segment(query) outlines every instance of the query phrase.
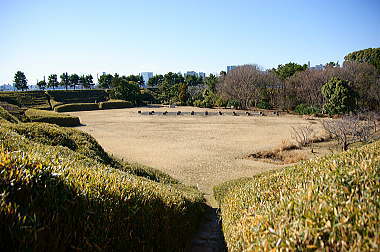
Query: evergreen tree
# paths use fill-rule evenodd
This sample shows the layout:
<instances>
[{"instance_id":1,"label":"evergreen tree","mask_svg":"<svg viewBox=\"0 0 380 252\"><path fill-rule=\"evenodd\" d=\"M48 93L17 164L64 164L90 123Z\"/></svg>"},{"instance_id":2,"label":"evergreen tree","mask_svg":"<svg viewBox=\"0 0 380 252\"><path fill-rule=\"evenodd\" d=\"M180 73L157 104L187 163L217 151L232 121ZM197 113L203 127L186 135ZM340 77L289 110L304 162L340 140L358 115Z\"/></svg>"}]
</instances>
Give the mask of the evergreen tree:
<instances>
[{"instance_id":1,"label":"evergreen tree","mask_svg":"<svg viewBox=\"0 0 380 252\"><path fill-rule=\"evenodd\" d=\"M356 106L356 101L355 96L356 96L354 92L349 85L349 81L339 79L339 78L334 77L322 86L321 90L323 95L326 99L326 102L323 107L326 112L331 115L336 114L343 114L355 110Z\"/></svg>"},{"instance_id":2,"label":"evergreen tree","mask_svg":"<svg viewBox=\"0 0 380 252\"><path fill-rule=\"evenodd\" d=\"M51 74L50 76L49 74L48 81L48 87L50 87L54 89L59 86L59 81L58 83L57 75L55 74Z\"/></svg>"},{"instance_id":3,"label":"evergreen tree","mask_svg":"<svg viewBox=\"0 0 380 252\"><path fill-rule=\"evenodd\" d=\"M28 89L27 81L26 77L24 73L20 71L17 71L14 78L14 85L17 90L21 90L23 91Z\"/></svg>"}]
</instances>

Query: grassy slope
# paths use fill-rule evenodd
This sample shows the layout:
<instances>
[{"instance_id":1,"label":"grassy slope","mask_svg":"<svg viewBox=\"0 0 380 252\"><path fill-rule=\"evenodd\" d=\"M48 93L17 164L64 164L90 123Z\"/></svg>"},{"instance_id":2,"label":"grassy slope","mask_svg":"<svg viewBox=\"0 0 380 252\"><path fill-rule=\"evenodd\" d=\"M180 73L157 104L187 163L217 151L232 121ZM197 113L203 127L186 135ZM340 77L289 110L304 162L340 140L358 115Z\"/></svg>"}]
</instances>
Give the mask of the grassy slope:
<instances>
[{"instance_id":1,"label":"grassy slope","mask_svg":"<svg viewBox=\"0 0 380 252\"><path fill-rule=\"evenodd\" d=\"M2 122L0 126L0 140L2 144L0 167L2 171L0 178L0 188L3 193L0 198L0 220L6 224L1 229L0 238L3 249L15 248L54 249L82 248L87 249L101 248L105 249L114 248L136 250L145 250L170 248L175 249L183 248L187 239L197 226L204 207L204 200L202 194L194 188L183 186L167 175L144 167L132 167L109 157L90 135L71 129L65 129L46 124L33 123L27 124L13 124ZM29 229L22 229L28 225ZM14 190L16 184L18 190Z\"/></svg>"},{"instance_id":2,"label":"grassy slope","mask_svg":"<svg viewBox=\"0 0 380 252\"><path fill-rule=\"evenodd\" d=\"M221 207L224 234L230 251L248 251L260 248L289 248L299 250L322 248L328 248L334 250L377 250L380 246L379 232L380 228L380 141L369 145L343 153L305 162L301 164L262 174L249 179L247 178L222 184L214 188L215 195Z\"/></svg>"}]
</instances>

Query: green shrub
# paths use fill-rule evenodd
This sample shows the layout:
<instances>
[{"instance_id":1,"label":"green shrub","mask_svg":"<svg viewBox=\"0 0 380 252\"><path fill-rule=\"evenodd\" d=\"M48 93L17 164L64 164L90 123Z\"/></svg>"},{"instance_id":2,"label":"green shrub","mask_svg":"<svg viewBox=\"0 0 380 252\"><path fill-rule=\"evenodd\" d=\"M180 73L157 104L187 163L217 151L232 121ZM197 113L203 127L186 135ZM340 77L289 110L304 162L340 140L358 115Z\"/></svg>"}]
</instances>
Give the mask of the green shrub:
<instances>
[{"instance_id":1,"label":"green shrub","mask_svg":"<svg viewBox=\"0 0 380 252\"><path fill-rule=\"evenodd\" d=\"M201 100L195 100L193 103L194 106L197 107L203 107L203 101Z\"/></svg>"},{"instance_id":2,"label":"green shrub","mask_svg":"<svg viewBox=\"0 0 380 252\"><path fill-rule=\"evenodd\" d=\"M94 89L92 90L50 90L46 91L50 98L57 102L61 102L65 104L70 103L96 103L108 100L108 94L105 90L101 89Z\"/></svg>"},{"instance_id":3,"label":"green shrub","mask_svg":"<svg viewBox=\"0 0 380 252\"><path fill-rule=\"evenodd\" d=\"M340 251L367 251L379 249L380 211L379 197L380 187L380 141L372 144L340 154L308 161L296 166L284 168L256 176L248 180L229 182L213 188L221 207L224 233L229 251L242 251L268 249L303 251L309 249Z\"/></svg>"},{"instance_id":4,"label":"green shrub","mask_svg":"<svg viewBox=\"0 0 380 252\"><path fill-rule=\"evenodd\" d=\"M230 100L229 100L227 104L228 108L229 107L239 108L240 106L240 102L237 100L232 100L234 99Z\"/></svg>"},{"instance_id":5,"label":"green shrub","mask_svg":"<svg viewBox=\"0 0 380 252\"><path fill-rule=\"evenodd\" d=\"M221 97L217 97L215 104L217 107L226 107L228 102L226 101L228 100L226 100Z\"/></svg>"},{"instance_id":6,"label":"green shrub","mask_svg":"<svg viewBox=\"0 0 380 252\"><path fill-rule=\"evenodd\" d=\"M125 108L129 108L133 106L131 102L122 100L111 100L104 102L100 102L99 104L99 108L102 109L112 109Z\"/></svg>"},{"instance_id":7,"label":"green shrub","mask_svg":"<svg viewBox=\"0 0 380 252\"><path fill-rule=\"evenodd\" d=\"M72 104L67 104L59 105L54 107L54 111L59 112L68 112L79 111L83 111L98 110L99 108L98 104L94 103L70 103Z\"/></svg>"},{"instance_id":8,"label":"green shrub","mask_svg":"<svg viewBox=\"0 0 380 252\"><path fill-rule=\"evenodd\" d=\"M257 108L262 109L271 109L271 106L269 102L264 100L263 100L259 102L258 101Z\"/></svg>"},{"instance_id":9,"label":"green shrub","mask_svg":"<svg viewBox=\"0 0 380 252\"><path fill-rule=\"evenodd\" d=\"M4 147L0 151L0 206L0 250L6 251L15 250L50 251L63 250L122 250L126 251L183 250L189 237L196 228L204 211L204 200L202 194L195 189L178 184L167 184L159 183L112 168L62 146L51 146L29 140L1 124L0 129L0 139Z\"/></svg>"},{"instance_id":10,"label":"green shrub","mask_svg":"<svg viewBox=\"0 0 380 252\"><path fill-rule=\"evenodd\" d=\"M0 120L5 120L12 123L17 123L20 121L17 118L10 114L7 110L0 106Z\"/></svg>"},{"instance_id":11,"label":"green shrub","mask_svg":"<svg viewBox=\"0 0 380 252\"><path fill-rule=\"evenodd\" d=\"M41 110L33 109L29 109L25 111L25 115L30 121L35 122L42 122L54 124L61 126L68 127L79 126L80 122L79 117L62 114L57 113L57 112Z\"/></svg>"},{"instance_id":12,"label":"green shrub","mask_svg":"<svg viewBox=\"0 0 380 252\"><path fill-rule=\"evenodd\" d=\"M304 104L300 104L295 107L294 112L299 113L297 114L305 115L316 114L321 113L321 110L319 108L312 106Z\"/></svg>"}]
</instances>

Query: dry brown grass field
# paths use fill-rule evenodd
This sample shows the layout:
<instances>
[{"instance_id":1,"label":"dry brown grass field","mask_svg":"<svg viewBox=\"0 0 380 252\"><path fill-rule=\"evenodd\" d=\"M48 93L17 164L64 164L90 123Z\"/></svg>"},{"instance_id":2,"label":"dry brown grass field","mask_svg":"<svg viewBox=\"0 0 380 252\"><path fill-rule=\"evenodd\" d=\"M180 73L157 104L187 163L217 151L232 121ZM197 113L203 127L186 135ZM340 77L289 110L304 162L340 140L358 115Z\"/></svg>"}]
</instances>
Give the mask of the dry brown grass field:
<instances>
[{"instance_id":1,"label":"dry brown grass field","mask_svg":"<svg viewBox=\"0 0 380 252\"><path fill-rule=\"evenodd\" d=\"M237 116L225 115L221 116L161 115L142 115L137 113L138 110L145 111L203 111L216 112L220 110L203 109L191 107L178 107L174 108L160 107L138 107L140 108L70 112L70 114L78 116L84 125L78 128L95 137L105 150L127 161L139 163L159 169L187 184L196 186L205 193L206 198L210 201L213 186L225 181L237 178L251 176L268 170L277 168L282 166L276 164L258 161L246 158L248 154L259 151L270 150L280 145L284 141L291 141L291 126L311 125L317 134L321 131L321 125L315 121L306 120L300 116L289 115L273 116ZM231 112L232 110L221 110Z\"/></svg>"}]
</instances>

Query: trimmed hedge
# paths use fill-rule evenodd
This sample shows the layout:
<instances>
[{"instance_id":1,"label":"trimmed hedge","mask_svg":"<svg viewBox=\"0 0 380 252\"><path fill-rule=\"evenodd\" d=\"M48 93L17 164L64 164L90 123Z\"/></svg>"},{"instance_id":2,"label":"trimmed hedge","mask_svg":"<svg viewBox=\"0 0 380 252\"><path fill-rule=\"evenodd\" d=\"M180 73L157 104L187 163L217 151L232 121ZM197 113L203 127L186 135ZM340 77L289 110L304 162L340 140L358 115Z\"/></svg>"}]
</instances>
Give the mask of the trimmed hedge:
<instances>
[{"instance_id":1,"label":"trimmed hedge","mask_svg":"<svg viewBox=\"0 0 380 252\"><path fill-rule=\"evenodd\" d=\"M133 106L133 104L131 102L122 100L111 100L104 102L100 102L99 105L99 109L114 109L125 108L129 108Z\"/></svg>"},{"instance_id":2,"label":"trimmed hedge","mask_svg":"<svg viewBox=\"0 0 380 252\"><path fill-rule=\"evenodd\" d=\"M105 90L99 89L94 89L90 90L50 90L46 91L50 98L57 102L61 102L66 104L69 103L96 103L108 100L109 98L108 94Z\"/></svg>"},{"instance_id":3,"label":"trimmed hedge","mask_svg":"<svg viewBox=\"0 0 380 252\"><path fill-rule=\"evenodd\" d=\"M98 110L99 108L98 104L94 103L73 103L69 104L65 104L54 107L54 111L59 112L66 112L81 111L85 111Z\"/></svg>"},{"instance_id":4,"label":"trimmed hedge","mask_svg":"<svg viewBox=\"0 0 380 252\"><path fill-rule=\"evenodd\" d=\"M55 101L54 99L50 99L51 110L52 109L53 111L55 107L61 105L65 104L62 102Z\"/></svg>"},{"instance_id":5,"label":"trimmed hedge","mask_svg":"<svg viewBox=\"0 0 380 252\"><path fill-rule=\"evenodd\" d=\"M214 192L220 204L223 223L223 230L229 251L247 251L264 249L291 250L302 251L307 250L362 251L379 250L380 240L379 234L380 224L380 141L363 147L339 154L308 161L299 165L261 174L252 178L228 182L214 188Z\"/></svg>"},{"instance_id":6,"label":"trimmed hedge","mask_svg":"<svg viewBox=\"0 0 380 252\"><path fill-rule=\"evenodd\" d=\"M0 139L4 147L0 151L0 203L0 250L84 250L127 250L132 251L173 250L183 250L189 237L196 229L204 210L204 200L202 194L194 188L172 183L159 183L142 177L136 176L96 161L66 147L55 145L42 144L42 140L37 137L29 137L27 132L22 136L7 123L0 123ZM34 128L38 123L26 125L28 129ZM49 128L59 128L50 124Z\"/></svg>"},{"instance_id":7,"label":"trimmed hedge","mask_svg":"<svg viewBox=\"0 0 380 252\"><path fill-rule=\"evenodd\" d=\"M147 178L154 181L158 182L176 184L179 182L166 174L158 170L138 164L129 164L109 155L95 139L90 135L84 132L75 129L65 128L50 124L42 123L28 123L14 124L8 123L1 126L7 130L16 132L20 135L31 140L45 145L66 147L75 152L105 165L109 165L115 168L134 175Z\"/></svg>"},{"instance_id":8,"label":"trimmed hedge","mask_svg":"<svg viewBox=\"0 0 380 252\"><path fill-rule=\"evenodd\" d=\"M18 123L19 121L16 117L10 114L7 110L0 106L0 120L4 120L12 123Z\"/></svg>"},{"instance_id":9,"label":"trimmed hedge","mask_svg":"<svg viewBox=\"0 0 380 252\"><path fill-rule=\"evenodd\" d=\"M112 159L97 142L91 135L75 129L60 127L52 124L42 123L33 123L11 124L2 124L2 128L16 132L20 135L32 141L51 146L60 146L65 147L77 153L103 164L113 164Z\"/></svg>"},{"instance_id":10,"label":"trimmed hedge","mask_svg":"<svg viewBox=\"0 0 380 252\"><path fill-rule=\"evenodd\" d=\"M46 95L45 91L17 91L3 92L4 91L0 92L0 101L9 103L20 107L33 108L44 109L48 110L50 109L50 105L48 100L48 96Z\"/></svg>"},{"instance_id":11,"label":"trimmed hedge","mask_svg":"<svg viewBox=\"0 0 380 252\"><path fill-rule=\"evenodd\" d=\"M29 109L25 111L25 115L30 121L35 122L42 122L59 125L60 126L68 127L79 126L80 122L79 117L70 115L60 114L56 112L33 109Z\"/></svg>"}]
</instances>

